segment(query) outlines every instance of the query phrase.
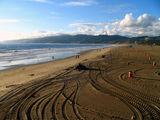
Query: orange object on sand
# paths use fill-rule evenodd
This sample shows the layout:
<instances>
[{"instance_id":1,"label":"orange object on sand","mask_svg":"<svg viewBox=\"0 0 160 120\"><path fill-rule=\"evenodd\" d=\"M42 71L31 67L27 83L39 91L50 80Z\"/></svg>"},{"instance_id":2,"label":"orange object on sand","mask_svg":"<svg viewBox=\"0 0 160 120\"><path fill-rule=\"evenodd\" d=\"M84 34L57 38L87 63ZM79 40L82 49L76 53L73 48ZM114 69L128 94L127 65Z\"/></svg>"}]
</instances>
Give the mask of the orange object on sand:
<instances>
[{"instance_id":1,"label":"orange object on sand","mask_svg":"<svg viewBox=\"0 0 160 120\"><path fill-rule=\"evenodd\" d=\"M131 71L130 70L128 77L131 78L133 77L133 75Z\"/></svg>"},{"instance_id":2,"label":"orange object on sand","mask_svg":"<svg viewBox=\"0 0 160 120\"><path fill-rule=\"evenodd\" d=\"M156 62L153 61L152 65L155 67L156 66Z\"/></svg>"}]
</instances>

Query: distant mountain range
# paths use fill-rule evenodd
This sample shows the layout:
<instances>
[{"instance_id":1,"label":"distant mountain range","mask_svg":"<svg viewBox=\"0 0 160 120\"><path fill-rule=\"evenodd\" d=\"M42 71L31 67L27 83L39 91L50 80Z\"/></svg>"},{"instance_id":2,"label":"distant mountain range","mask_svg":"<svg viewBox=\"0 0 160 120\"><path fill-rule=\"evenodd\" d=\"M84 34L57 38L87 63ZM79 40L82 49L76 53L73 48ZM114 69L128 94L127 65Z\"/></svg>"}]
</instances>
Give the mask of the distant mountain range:
<instances>
[{"instance_id":1,"label":"distant mountain range","mask_svg":"<svg viewBox=\"0 0 160 120\"><path fill-rule=\"evenodd\" d=\"M131 38L123 36L117 35L100 35L96 36L90 35L83 35L79 34L81 35L64 35L54 36L50 36L38 38L25 39L10 41L7 42L14 43L12 42L17 43L135 43L136 40L136 43L141 44L153 44L160 45L160 36L152 37L145 36L139 37L133 37Z\"/></svg>"}]
</instances>

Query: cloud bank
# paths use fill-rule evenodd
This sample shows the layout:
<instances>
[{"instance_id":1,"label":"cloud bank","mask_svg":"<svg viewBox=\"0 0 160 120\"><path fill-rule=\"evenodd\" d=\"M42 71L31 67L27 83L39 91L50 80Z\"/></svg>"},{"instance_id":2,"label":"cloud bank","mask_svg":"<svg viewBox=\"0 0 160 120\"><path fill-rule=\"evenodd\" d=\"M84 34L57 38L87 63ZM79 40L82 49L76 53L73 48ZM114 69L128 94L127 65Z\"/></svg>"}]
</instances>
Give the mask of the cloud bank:
<instances>
[{"instance_id":1,"label":"cloud bank","mask_svg":"<svg viewBox=\"0 0 160 120\"><path fill-rule=\"evenodd\" d=\"M117 21L119 22L107 23L80 23L70 24L70 26L78 26L77 31L79 33L83 33L96 35L100 34L115 35L131 36L160 36L160 19L155 16L150 15L146 14L141 15L137 18L134 18L132 14L133 13L130 13L125 15L124 19ZM105 28L99 29L97 29L95 28L99 26L103 26Z\"/></svg>"},{"instance_id":2,"label":"cloud bank","mask_svg":"<svg viewBox=\"0 0 160 120\"><path fill-rule=\"evenodd\" d=\"M63 34L69 34L74 35L79 34L98 35L118 35L134 37L137 36L160 36L160 18L158 18L155 16L150 15L146 14L141 15L135 19L131 13L125 15L124 19L120 20L110 23L77 23L71 24L68 26L73 27L77 27L77 30L73 31L65 31L61 30L60 32L54 31L48 31L50 30L44 31L35 31L31 33L25 33L27 34L21 33L5 33L2 31L0 31L0 40L10 40L28 38L32 38L41 37L58 35ZM10 23L19 22L19 20L15 19L0 19L0 23L5 23L3 22Z\"/></svg>"}]
</instances>

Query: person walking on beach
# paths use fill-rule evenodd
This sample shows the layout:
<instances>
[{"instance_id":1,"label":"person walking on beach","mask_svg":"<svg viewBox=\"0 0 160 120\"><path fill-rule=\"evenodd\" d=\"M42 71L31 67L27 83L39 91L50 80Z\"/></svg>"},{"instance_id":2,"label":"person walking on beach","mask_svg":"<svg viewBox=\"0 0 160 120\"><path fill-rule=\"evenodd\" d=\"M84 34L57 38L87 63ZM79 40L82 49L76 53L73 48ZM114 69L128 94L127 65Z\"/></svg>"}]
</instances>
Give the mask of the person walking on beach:
<instances>
[{"instance_id":1,"label":"person walking on beach","mask_svg":"<svg viewBox=\"0 0 160 120\"><path fill-rule=\"evenodd\" d=\"M76 59L78 59L80 56L81 55L76 55Z\"/></svg>"}]
</instances>

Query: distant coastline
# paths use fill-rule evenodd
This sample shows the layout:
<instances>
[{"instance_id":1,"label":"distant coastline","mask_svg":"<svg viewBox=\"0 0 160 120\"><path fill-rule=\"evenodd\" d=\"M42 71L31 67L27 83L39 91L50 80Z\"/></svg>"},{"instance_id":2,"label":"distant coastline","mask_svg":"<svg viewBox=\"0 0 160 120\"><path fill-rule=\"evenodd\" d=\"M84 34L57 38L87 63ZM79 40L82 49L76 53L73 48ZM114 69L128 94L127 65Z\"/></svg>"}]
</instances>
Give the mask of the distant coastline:
<instances>
[{"instance_id":1,"label":"distant coastline","mask_svg":"<svg viewBox=\"0 0 160 120\"><path fill-rule=\"evenodd\" d=\"M49 36L37 38L31 38L18 40L14 40L6 41L8 43L79 43L77 44L82 43L89 44L91 43L96 44L94 43L103 44L123 44L127 43L132 44L138 44L155 45L160 45L160 36L149 36L133 37L129 37L117 35L96 35L98 36L90 35L86 35L80 34L78 35L65 35L53 36Z\"/></svg>"}]
</instances>

